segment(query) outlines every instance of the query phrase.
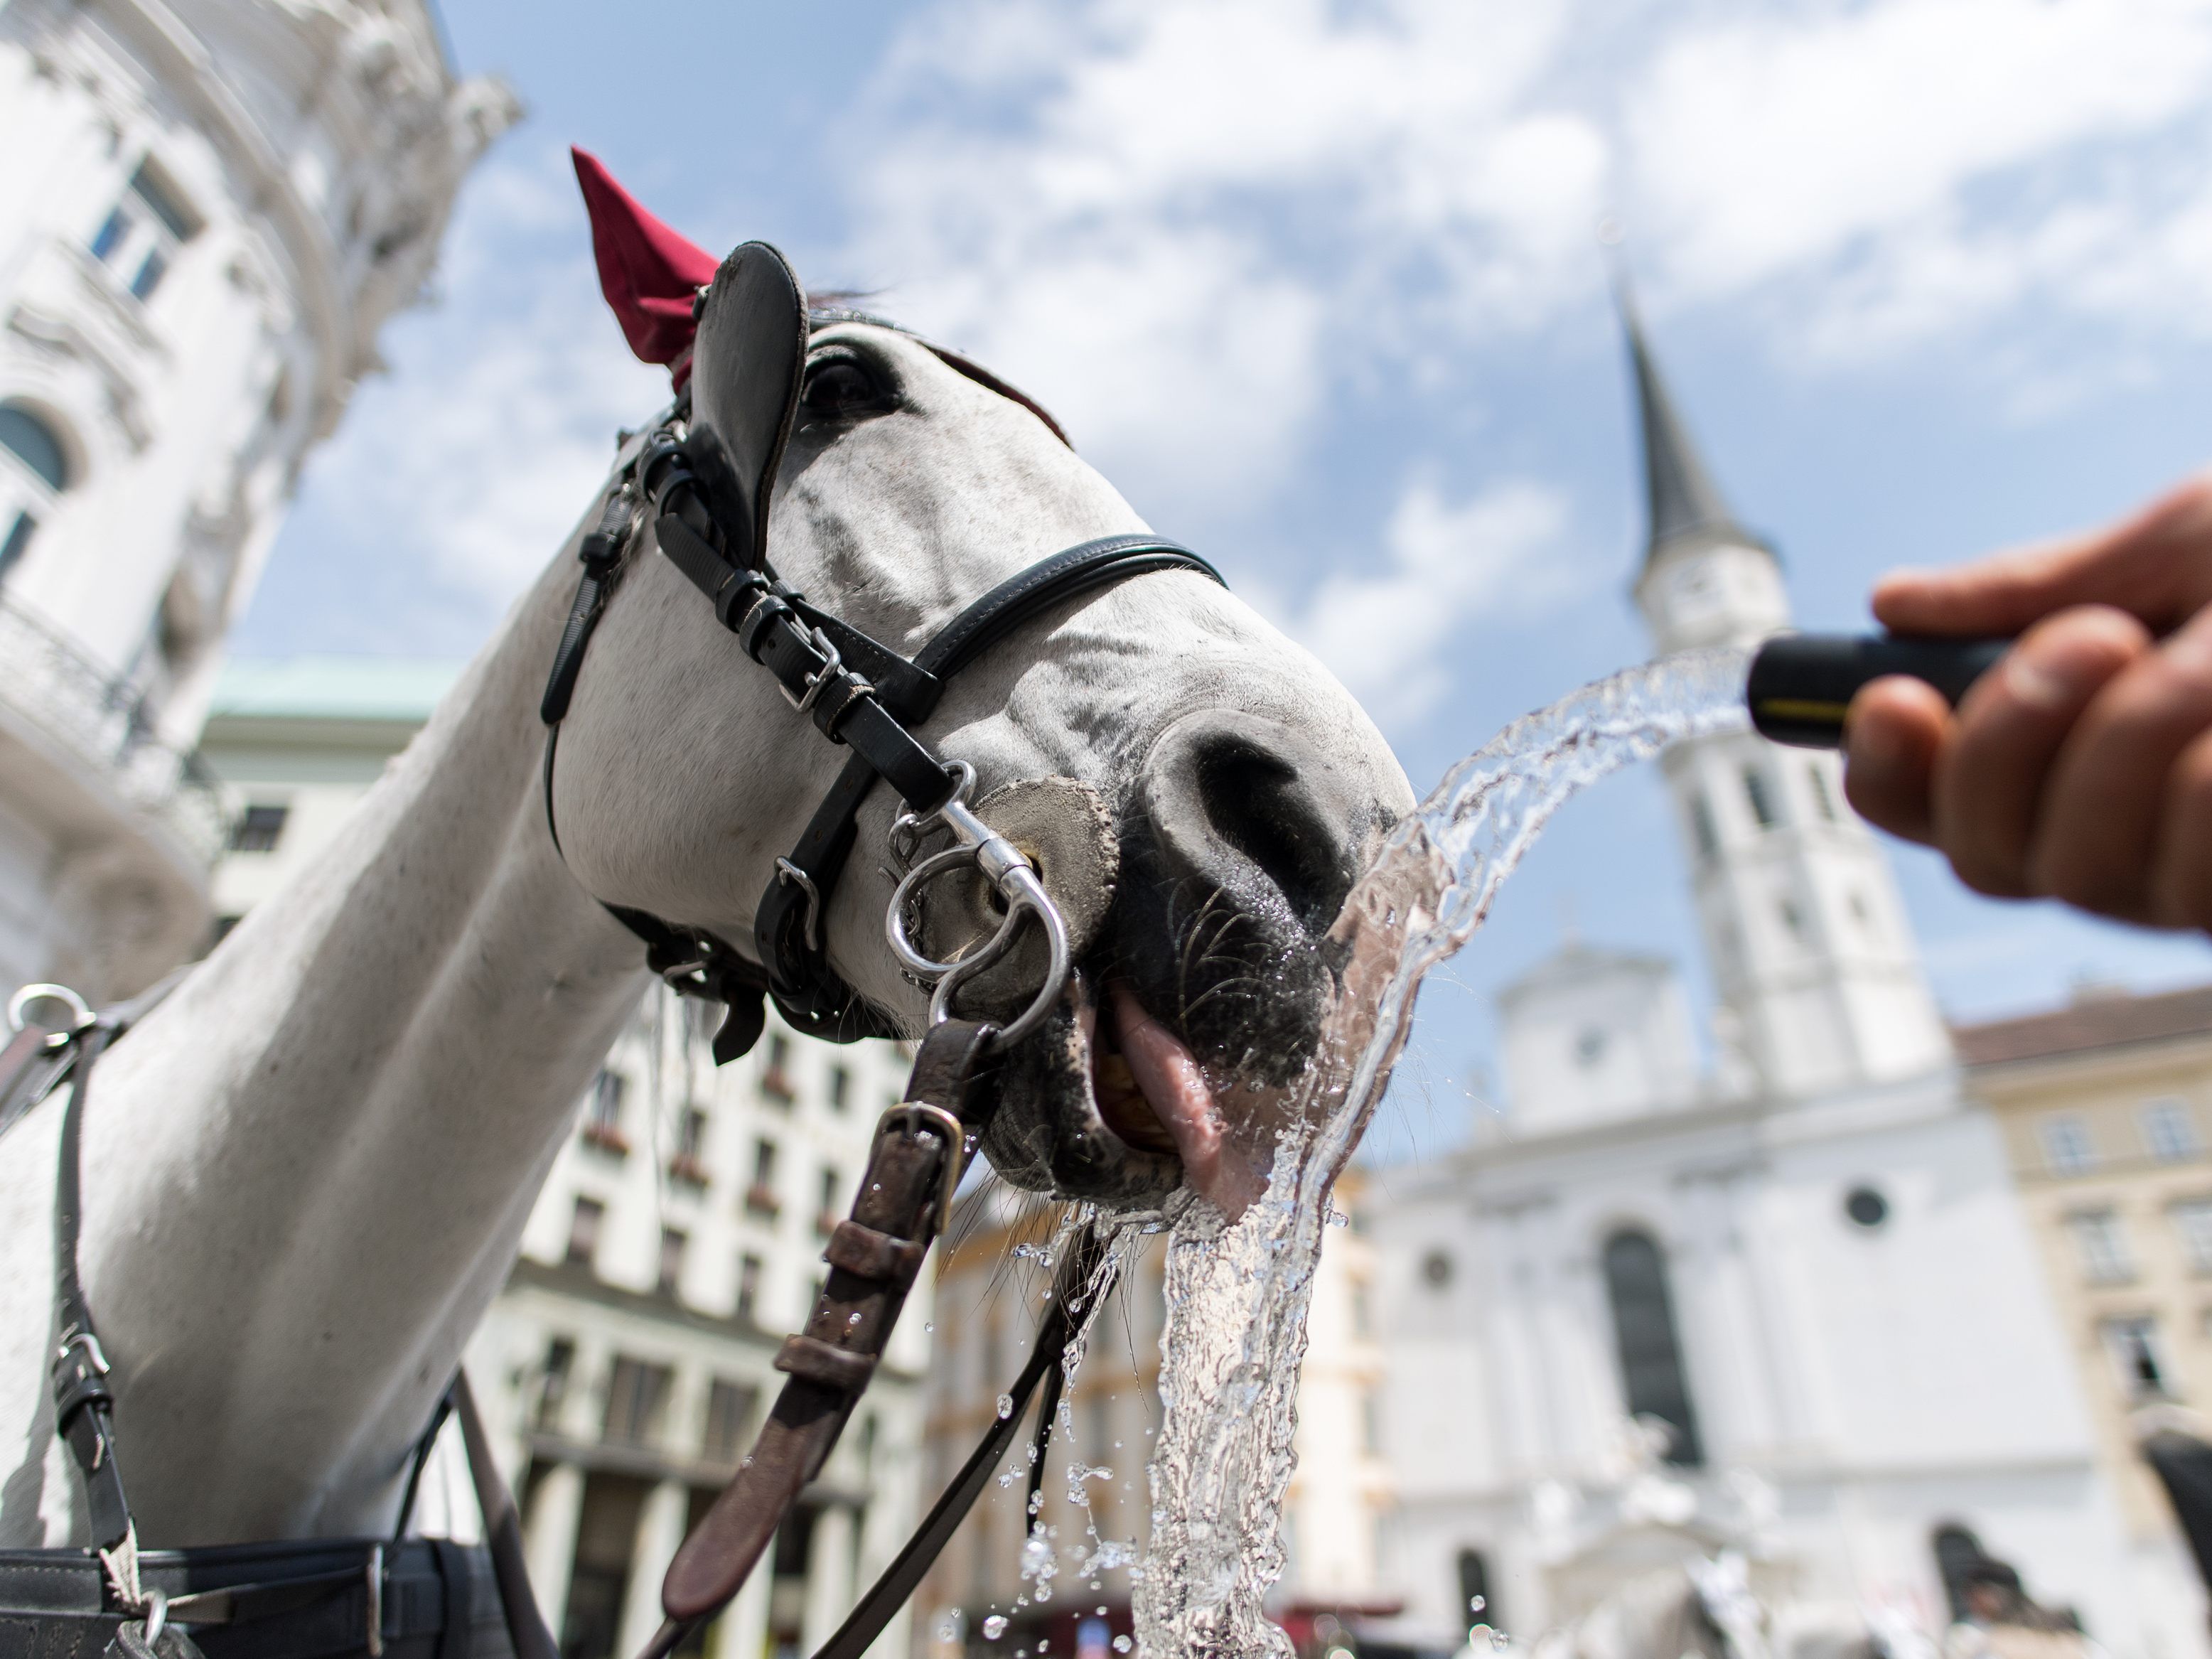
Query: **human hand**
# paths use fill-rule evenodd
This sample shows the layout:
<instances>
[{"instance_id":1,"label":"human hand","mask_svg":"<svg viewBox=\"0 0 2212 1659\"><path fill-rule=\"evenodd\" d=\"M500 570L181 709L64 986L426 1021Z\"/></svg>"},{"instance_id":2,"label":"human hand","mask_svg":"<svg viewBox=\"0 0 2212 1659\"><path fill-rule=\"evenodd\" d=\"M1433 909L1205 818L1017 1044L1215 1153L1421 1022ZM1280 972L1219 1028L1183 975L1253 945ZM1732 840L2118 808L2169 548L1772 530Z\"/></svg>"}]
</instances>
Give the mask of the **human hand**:
<instances>
[{"instance_id":1,"label":"human hand","mask_svg":"<svg viewBox=\"0 0 2212 1659\"><path fill-rule=\"evenodd\" d=\"M1846 792L1856 810L1877 826L1942 850L1968 887L1999 897L2054 896L2099 914L2156 927L2212 928L2212 472L2203 473L2110 528L1996 556L1948 571L1896 571L1875 586L1875 615L1894 635L2018 637L2013 649L1971 689L1955 713L1924 682L1893 676L1868 684L1851 702L1846 731Z\"/></svg>"}]
</instances>

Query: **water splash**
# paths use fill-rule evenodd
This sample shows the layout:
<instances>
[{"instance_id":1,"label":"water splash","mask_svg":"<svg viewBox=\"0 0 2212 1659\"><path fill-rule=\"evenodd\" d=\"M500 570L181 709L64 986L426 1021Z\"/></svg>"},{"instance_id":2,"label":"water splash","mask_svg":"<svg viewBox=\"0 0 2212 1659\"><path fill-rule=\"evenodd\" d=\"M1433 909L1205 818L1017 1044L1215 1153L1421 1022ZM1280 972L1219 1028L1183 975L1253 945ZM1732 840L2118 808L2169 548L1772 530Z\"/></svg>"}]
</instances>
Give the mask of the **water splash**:
<instances>
[{"instance_id":1,"label":"water splash","mask_svg":"<svg viewBox=\"0 0 2212 1659\"><path fill-rule=\"evenodd\" d=\"M1328 1196L1374 1109L1408 1034L1413 1002L1424 975L1464 945L1486 918L1498 889L1558 808L1583 787L1683 739L1741 726L1746 653L1720 649L1673 657L1616 674L1515 723L1465 761L1402 823L1353 890L1330 935L1346 964L1315 1061L1280 1104L1267 1191L1234 1222L1190 1194L1176 1194L1165 1262L1167 1321L1162 1340L1162 1428L1151 1467L1153 1528L1144 1573L1133 1585L1138 1646L1151 1659L1290 1659L1288 1638L1261 1613L1262 1599L1285 1565L1279 1518L1294 1462L1295 1401L1313 1279L1331 1209Z\"/></svg>"}]
</instances>

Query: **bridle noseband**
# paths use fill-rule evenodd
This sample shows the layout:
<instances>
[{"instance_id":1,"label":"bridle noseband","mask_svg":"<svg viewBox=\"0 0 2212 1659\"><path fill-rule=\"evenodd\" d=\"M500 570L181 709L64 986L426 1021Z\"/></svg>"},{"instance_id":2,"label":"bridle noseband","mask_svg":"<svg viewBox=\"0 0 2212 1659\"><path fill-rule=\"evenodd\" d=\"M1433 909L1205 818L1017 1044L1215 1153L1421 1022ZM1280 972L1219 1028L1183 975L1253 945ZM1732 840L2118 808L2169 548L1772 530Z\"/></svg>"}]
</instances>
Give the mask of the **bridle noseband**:
<instances>
[{"instance_id":1,"label":"bridle noseband","mask_svg":"<svg viewBox=\"0 0 2212 1659\"><path fill-rule=\"evenodd\" d=\"M997 1035L999 1043L1019 1040L1045 1019L1071 972L1066 927L1027 858L976 817L967 799L973 771L944 761L912 731L932 714L949 679L1020 624L1073 597L1138 574L1185 569L1221 582L1212 565L1179 544L1144 533L1085 541L1031 565L969 604L910 660L817 606L780 579L766 556L767 502L799 404L810 320L796 278L775 249L752 242L739 248L695 306L701 338L691 385L621 465L596 526L578 547L583 569L540 708L548 734L544 775L546 818L559 847L551 789L558 736L587 646L648 514L659 549L712 603L715 617L823 737L853 751L789 854L781 858L757 908L751 959L709 931L609 903L605 908L647 944L649 965L679 993L724 1002L728 1012L713 1045L718 1064L749 1051L764 1029L763 995L800 1033L840 1042L901 1034L886 1014L854 992L830 963L824 936L830 901L857 837L857 812L879 778L905 801L902 836L943 830L954 843L910 868L900 883L885 925L889 944L905 971L932 989L932 1023L949 1018L957 990L1006 955L1030 921L1046 934L1048 975L1027 1008ZM927 882L957 869L973 869L994 886L1006 915L990 939L943 962L927 957L907 935L908 903ZM938 353L956 368L1010 396L1018 396L954 354ZM730 385L712 380L727 356ZM855 313L830 313L823 322L855 320Z\"/></svg>"}]
</instances>

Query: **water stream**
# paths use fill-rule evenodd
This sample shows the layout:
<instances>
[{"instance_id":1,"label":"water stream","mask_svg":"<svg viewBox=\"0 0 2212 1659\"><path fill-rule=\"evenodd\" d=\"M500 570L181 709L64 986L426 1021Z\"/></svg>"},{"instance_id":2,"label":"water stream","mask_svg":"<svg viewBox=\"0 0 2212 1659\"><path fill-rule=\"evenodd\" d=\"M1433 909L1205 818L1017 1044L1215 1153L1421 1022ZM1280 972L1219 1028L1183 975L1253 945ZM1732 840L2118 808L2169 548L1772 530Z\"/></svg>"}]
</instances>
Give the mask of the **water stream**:
<instances>
[{"instance_id":1,"label":"water stream","mask_svg":"<svg viewBox=\"0 0 2212 1659\"><path fill-rule=\"evenodd\" d=\"M1467 944L1487 916L1498 889L1560 805L1582 788L1677 741L1741 726L1746 653L1719 650L1680 655L1622 672L1516 721L1457 766L1398 828L1349 899L1332 933L1347 949L1347 968L1316 1056L1281 1114L1267 1194L1232 1223L1206 1202L1178 1194L1166 1249L1160 1431L1150 1467L1153 1525L1141 1572L1131 1573L1138 1650L1147 1659L1289 1659L1290 1642L1262 1613L1262 1600L1283 1568L1280 1510L1291 1472L1296 1400L1309 1300L1330 1209L1329 1193L1376 1108L1408 1034L1414 998L1424 976Z\"/></svg>"}]
</instances>

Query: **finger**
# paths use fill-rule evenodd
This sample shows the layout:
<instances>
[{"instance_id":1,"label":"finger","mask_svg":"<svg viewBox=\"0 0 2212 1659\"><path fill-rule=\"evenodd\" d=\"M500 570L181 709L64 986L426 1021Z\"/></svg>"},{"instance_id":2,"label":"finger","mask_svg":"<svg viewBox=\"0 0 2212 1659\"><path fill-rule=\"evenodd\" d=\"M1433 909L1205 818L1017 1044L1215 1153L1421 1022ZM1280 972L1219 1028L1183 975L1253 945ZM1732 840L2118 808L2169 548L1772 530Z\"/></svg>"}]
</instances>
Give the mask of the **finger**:
<instances>
[{"instance_id":1,"label":"finger","mask_svg":"<svg viewBox=\"0 0 2212 1659\"><path fill-rule=\"evenodd\" d=\"M1899 837L1925 843L1933 836L1929 788L1936 755L1953 721L1950 709L1942 696L1923 680L1893 675L1871 682L1853 698L1845 721L1845 795L1855 810L1869 822Z\"/></svg>"},{"instance_id":2,"label":"finger","mask_svg":"<svg viewBox=\"0 0 2212 1659\"><path fill-rule=\"evenodd\" d=\"M2028 868L2034 888L2094 911L2133 921L2150 921L2154 912L2151 883L2159 823L2169 776L2182 751L2212 726L2212 614L2207 614L2139 657L2098 691L2068 735L2049 775Z\"/></svg>"},{"instance_id":3,"label":"finger","mask_svg":"<svg viewBox=\"0 0 2212 1659\"><path fill-rule=\"evenodd\" d=\"M2151 918L2162 926L2212 930L2212 732L2197 738L2179 756L2166 779L2151 878Z\"/></svg>"},{"instance_id":4,"label":"finger","mask_svg":"<svg viewBox=\"0 0 2212 1659\"><path fill-rule=\"evenodd\" d=\"M2137 513L2109 527L1997 555L1949 569L1894 571L1878 581L1872 598L1875 614L1885 627L1900 634L2011 636L2053 611L2098 602L2126 610L2159 633L2178 627L2212 599L2212 471L2191 478Z\"/></svg>"},{"instance_id":5,"label":"finger","mask_svg":"<svg viewBox=\"0 0 2212 1659\"><path fill-rule=\"evenodd\" d=\"M1937 752L1931 787L1935 842L1949 858L1959 877L1977 891L2000 896L2024 896L2044 890L2030 876L2030 857L2048 775L2078 718L2107 683L2151 649L2148 633L2138 621L2118 610L2094 605L2066 611L2033 627L1967 695L1948 739Z\"/></svg>"}]
</instances>

